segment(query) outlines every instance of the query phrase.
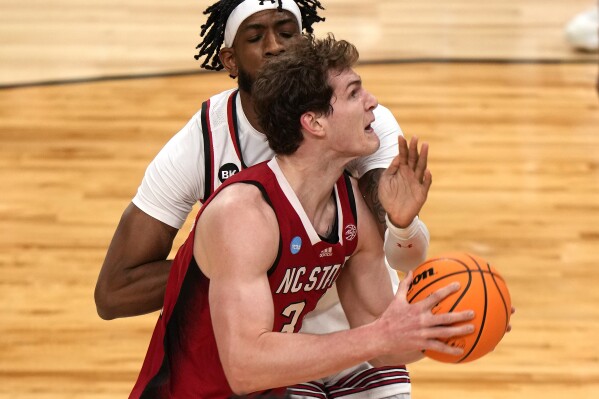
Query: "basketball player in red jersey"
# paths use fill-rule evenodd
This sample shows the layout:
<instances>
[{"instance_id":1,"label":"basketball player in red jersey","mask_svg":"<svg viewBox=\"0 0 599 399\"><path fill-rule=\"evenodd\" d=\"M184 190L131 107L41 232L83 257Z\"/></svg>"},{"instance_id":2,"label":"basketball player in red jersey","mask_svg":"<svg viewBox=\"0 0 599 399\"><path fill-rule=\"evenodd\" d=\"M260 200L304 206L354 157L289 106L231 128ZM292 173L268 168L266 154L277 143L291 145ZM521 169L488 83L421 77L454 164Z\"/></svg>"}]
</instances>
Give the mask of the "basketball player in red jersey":
<instances>
[{"instance_id":1,"label":"basketball player in red jersey","mask_svg":"<svg viewBox=\"0 0 599 399\"><path fill-rule=\"evenodd\" d=\"M238 87L213 95L176 135L171 139L150 164L136 195L123 214L109 248L97 282L95 295L98 312L105 319L138 315L161 309L163 302L166 282L172 261L167 259L177 232L198 200L204 202L221 183L240 170L272 158L275 154L269 147L254 110L252 82L265 60L284 53L288 45L303 31L311 32L313 25L323 19L317 14L321 6L317 0L219 0L206 9L207 21L202 27L203 39L198 48L203 67L207 69L225 69L238 80ZM381 144L374 154L357 158L345 167L357 179L361 193L378 223L379 233L386 228L385 253L390 267L404 272L419 265L426 258L429 236L425 224L417 216L426 198L430 183L412 187L416 200L400 204L386 213L378 199L378 178L398 152L397 138L402 132L392 113L379 104L373 111L376 119L371 125ZM357 366L316 381L307 382L293 391L294 398L328 396L342 399L346 394L352 398L384 399L409 399L411 387L409 375L405 367L377 368L365 362ZM331 289L304 321L302 331L322 334L350 328L335 289ZM413 169L418 161L426 163L426 145L420 153L414 139L410 144L409 162ZM398 283L397 272L389 270L395 290Z\"/></svg>"},{"instance_id":2,"label":"basketball player in red jersey","mask_svg":"<svg viewBox=\"0 0 599 399\"><path fill-rule=\"evenodd\" d=\"M297 41L286 53L270 60L255 82L255 103L261 124L276 158L245 170L228 179L202 207L193 230L175 258L168 281L163 310L156 326L141 373L130 397L167 398L227 398L233 395L285 393L282 387L320 378L366 361L381 366L407 363L421 359L424 348L459 356L461 350L442 343L439 339L473 332L472 325L451 326L473 318L470 311L437 315L430 311L436 303L459 288L455 285L444 287L417 304L407 304L406 297L411 271L394 296L385 264L382 241L376 223L351 179L343 174L346 164L355 158L373 153L380 143L372 128L376 99L364 89L360 78L351 68L359 56L352 44L329 37L320 41L308 36ZM409 164L407 143L400 138L400 153L381 176L379 187L380 202L387 209L407 202L406 191L430 177L421 161L414 170ZM334 282L352 329L319 335L298 333L304 317Z\"/></svg>"}]
</instances>

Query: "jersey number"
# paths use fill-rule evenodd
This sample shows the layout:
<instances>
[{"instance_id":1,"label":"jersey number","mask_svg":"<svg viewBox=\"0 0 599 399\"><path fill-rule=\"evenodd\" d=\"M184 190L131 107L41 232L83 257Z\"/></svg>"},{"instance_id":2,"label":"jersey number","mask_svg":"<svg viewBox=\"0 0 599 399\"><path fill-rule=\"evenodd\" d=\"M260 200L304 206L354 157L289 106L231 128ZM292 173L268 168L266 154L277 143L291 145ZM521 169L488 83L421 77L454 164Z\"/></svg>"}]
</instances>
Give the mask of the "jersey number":
<instances>
[{"instance_id":1,"label":"jersey number","mask_svg":"<svg viewBox=\"0 0 599 399\"><path fill-rule=\"evenodd\" d=\"M291 318L290 322L282 326L281 332L288 333L293 333L296 325L303 310L306 304L304 300L303 302L295 303L291 304L284 309L281 314L286 317Z\"/></svg>"}]
</instances>

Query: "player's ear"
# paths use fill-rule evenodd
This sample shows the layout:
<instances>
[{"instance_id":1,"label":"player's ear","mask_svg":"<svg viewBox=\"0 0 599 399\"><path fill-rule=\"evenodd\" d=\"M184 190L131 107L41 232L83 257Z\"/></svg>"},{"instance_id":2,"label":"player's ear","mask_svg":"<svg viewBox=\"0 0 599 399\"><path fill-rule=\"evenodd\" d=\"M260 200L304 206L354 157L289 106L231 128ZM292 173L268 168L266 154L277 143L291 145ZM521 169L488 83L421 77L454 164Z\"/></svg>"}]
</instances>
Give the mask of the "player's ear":
<instances>
[{"instance_id":1,"label":"player's ear","mask_svg":"<svg viewBox=\"0 0 599 399\"><path fill-rule=\"evenodd\" d=\"M219 58L221 62L224 67L228 72L230 77L235 78L238 76L238 68L236 62L234 49L231 47L222 47L219 53Z\"/></svg>"},{"instance_id":2,"label":"player's ear","mask_svg":"<svg viewBox=\"0 0 599 399\"><path fill-rule=\"evenodd\" d=\"M301 127L309 134L319 137L324 136L324 129L320 119L321 119L316 113L312 112L307 112L302 114L300 118Z\"/></svg>"}]
</instances>

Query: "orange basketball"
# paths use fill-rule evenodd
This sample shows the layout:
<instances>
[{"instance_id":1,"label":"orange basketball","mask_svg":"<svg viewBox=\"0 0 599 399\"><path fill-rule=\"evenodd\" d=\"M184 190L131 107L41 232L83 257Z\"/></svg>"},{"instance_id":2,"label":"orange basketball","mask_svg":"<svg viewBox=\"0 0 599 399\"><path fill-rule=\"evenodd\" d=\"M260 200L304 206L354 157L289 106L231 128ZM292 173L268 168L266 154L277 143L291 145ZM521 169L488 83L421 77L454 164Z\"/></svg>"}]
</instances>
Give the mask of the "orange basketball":
<instances>
[{"instance_id":1,"label":"orange basketball","mask_svg":"<svg viewBox=\"0 0 599 399\"><path fill-rule=\"evenodd\" d=\"M425 298L437 290L455 281L460 282L460 290L447 297L432 309L433 313L457 312L464 310L475 310L475 319L460 324L474 323L475 331L467 335L446 339L445 343L463 348L465 352L459 357L428 350L424 352L427 357L443 362L452 363L459 363L470 362L483 356L494 349L503 337L509 323L511 312L511 301L509 292L504 280L495 269L485 260L478 256L461 252L444 254L428 260L416 268L413 273L413 278L407 296L409 303L417 302Z\"/></svg>"}]
</instances>

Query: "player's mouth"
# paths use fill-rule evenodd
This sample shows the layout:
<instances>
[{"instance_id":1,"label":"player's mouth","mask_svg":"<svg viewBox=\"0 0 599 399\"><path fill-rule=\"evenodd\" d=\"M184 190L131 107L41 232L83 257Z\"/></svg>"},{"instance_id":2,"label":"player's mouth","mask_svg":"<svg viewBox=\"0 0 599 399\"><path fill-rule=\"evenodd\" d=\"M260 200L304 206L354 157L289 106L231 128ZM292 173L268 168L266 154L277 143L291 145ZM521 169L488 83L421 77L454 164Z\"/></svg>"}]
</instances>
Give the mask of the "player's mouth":
<instances>
[{"instance_id":1,"label":"player's mouth","mask_svg":"<svg viewBox=\"0 0 599 399\"><path fill-rule=\"evenodd\" d=\"M366 133L374 133L374 131L372 127L372 123L374 122L374 118L373 121L372 119L368 125L366 125L364 129Z\"/></svg>"}]
</instances>

